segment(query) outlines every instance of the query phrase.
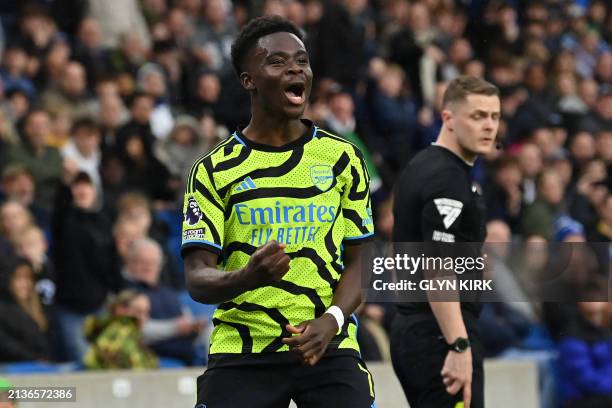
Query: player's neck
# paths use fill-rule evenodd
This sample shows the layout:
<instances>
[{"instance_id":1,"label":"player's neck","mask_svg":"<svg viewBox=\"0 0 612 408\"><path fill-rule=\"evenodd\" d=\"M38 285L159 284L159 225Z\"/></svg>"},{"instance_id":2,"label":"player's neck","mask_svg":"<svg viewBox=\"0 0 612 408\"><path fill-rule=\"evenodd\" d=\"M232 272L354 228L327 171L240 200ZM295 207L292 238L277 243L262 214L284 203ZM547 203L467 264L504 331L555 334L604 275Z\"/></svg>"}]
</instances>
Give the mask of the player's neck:
<instances>
[{"instance_id":1,"label":"player's neck","mask_svg":"<svg viewBox=\"0 0 612 408\"><path fill-rule=\"evenodd\" d=\"M306 131L306 125L300 119L278 118L269 115L257 114L254 112L248 125L243 131L244 135L254 142L274 146L282 146L292 142L300 138Z\"/></svg>"},{"instance_id":2,"label":"player's neck","mask_svg":"<svg viewBox=\"0 0 612 408\"><path fill-rule=\"evenodd\" d=\"M459 144L454 136L450 134L443 128L440 133L437 140L434 144L435 145L445 148L453 153L457 156L463 161L470 166L473 166L477 158L477 155L462 148Z\"/></svg>"}]
</instances>

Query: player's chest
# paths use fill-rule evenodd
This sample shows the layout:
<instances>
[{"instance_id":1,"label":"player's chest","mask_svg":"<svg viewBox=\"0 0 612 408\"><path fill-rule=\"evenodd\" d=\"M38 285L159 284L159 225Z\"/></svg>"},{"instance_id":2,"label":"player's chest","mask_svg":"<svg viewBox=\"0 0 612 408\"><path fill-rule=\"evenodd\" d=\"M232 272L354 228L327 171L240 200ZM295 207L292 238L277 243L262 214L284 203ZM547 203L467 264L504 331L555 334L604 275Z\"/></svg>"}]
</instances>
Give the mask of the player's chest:
<instances>
[{"instance_id":1,"label":"player's chest","mask_svg":"<svg viewBox=\"0 0 612 408\"><path fill-rule=\"evenodd\" d=\"M233 167L227 171L215 172L215 182L219 195L224 202L226 209L240 202L250 201L256 199L282 200L292 202L303 200L313 200L339 203L342 194L350 179L348 156L323 150L314 151L305 149L297 149L289 152L266 152L256 151L243 158L239 165Z\"/></svg>"}]
</instances>

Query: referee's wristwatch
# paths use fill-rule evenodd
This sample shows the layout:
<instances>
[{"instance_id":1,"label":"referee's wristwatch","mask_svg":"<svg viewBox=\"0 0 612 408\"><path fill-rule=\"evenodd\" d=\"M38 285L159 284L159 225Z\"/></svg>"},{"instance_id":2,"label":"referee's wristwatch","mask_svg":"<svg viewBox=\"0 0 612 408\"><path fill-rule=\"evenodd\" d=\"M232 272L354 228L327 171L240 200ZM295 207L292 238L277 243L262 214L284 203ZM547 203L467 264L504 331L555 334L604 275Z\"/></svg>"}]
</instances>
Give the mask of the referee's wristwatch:
<instances>
[{"instance_id":1,"label":"referee's wristwatch","mask_svg":"<svg viewBox=\"0 0 612 408\"><path fill-rule=\"evenodd\" d=\"M468 350L471 346L470 340L468 338L458 337L454 342L449 344L447 343L448 350L450 351L454 351L458 353L462 353Z\"/></svg>"}]
</instances>

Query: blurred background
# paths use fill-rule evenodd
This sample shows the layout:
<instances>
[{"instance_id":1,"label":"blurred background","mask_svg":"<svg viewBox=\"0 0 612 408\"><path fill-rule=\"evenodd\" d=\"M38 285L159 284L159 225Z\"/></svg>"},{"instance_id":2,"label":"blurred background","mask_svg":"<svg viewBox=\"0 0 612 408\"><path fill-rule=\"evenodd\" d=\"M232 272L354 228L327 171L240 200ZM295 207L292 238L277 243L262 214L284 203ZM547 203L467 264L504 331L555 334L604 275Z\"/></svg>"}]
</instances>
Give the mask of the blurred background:
<instances>
[{"instance_id":1,"label":"blurred background","mask_svg":"<svg viewBox=\"0 0 612 408\"><path fill-rule=\"evenodd\" d=\"M1 0L0 5L0 375L9 376L94 370L175 368L205 365L213 307L197 304L186 294L179 250L183 186L192 162L250 120L249 96L241 87L230 64L230 45L240 28L254 16L276 14L286 17L304 30L315 79L306 118L360 146L369 168L378 246L385 247L391 239L393 184L408 159L435 140L441 125L439 106L446 83L461 74L481 76L500 87L503 113L498 139L501 147L477 162L472 172L488 204L488 241L524 243L599 242L594 257L609 272L570 282L572 289L593 302L512 302L513 296L484 306L480 329L492 363L529 361L536 370L537 406L612 407L612 306L608 300L612 229L612 4L602 0L473 0L117 0ZM365 360L390 370L387 332L393 309L390 304L365 304L360 307L359 339ZM398 388L395 406L406 406Z\"/></svg>"}]
</instances>

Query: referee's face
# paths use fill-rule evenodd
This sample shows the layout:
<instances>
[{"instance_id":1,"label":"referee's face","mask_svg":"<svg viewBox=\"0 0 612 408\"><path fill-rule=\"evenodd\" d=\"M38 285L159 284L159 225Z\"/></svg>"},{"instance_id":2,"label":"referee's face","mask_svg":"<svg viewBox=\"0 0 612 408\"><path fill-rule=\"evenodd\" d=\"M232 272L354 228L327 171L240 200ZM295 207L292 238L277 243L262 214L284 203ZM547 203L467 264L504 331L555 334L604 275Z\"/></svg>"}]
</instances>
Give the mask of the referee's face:
<instances>
[{"instance_id":1,"label":"referee's face","mask_svg":"<svg viewBox=\"0 0 612 408\"><path fill-rule=\"evenodd\" d=\"M254 103L260 104L261 108L273 116L280 116L295 119L301 118L305 109L311 91L312 75L308 53L302 41L293 34L285 32L279 32L262 37L249 53L247 59L247 72L241 75L244 87L253 92L254 97Z\"/></svg>"},{"instance_id":2,"label":"referee's face","mask_svg":"<svg viewBox=\"0 0 612 408\"><path fill-rule=\"evenodd\" d=\"M455 104L450 109L452 113L450 116L448 126L454 134L457 142L461 149L475 155L481 155L488 154L492 149L494 145L499 126L500 115L500 101L498 97L494 95L490 96L488 95L472 94L467 96L465 102Z\"/></svg>"}]
</instances>

